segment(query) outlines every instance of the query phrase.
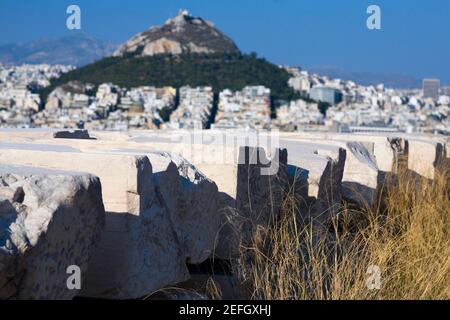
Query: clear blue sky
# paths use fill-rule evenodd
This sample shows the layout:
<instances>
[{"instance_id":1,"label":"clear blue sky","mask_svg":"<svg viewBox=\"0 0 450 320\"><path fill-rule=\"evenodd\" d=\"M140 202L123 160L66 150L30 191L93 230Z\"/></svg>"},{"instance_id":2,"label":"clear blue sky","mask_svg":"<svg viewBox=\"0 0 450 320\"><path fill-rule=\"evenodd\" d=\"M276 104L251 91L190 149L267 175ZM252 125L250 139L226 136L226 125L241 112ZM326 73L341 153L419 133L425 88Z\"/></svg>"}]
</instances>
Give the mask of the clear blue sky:
<instances>
[{"instance_id":1,"label":"clear blue sky","mask_svg":"<svg viewBox=\"0 0 450 320\"><path fill-rule=\"evenodd\" d=\"M223 32L231 37L244 52L256 51L260 55L275 63L305 66L335 66L349 70L407 74L419 77L437 77L450 84L450 1L446 0L293 0L84 0L0 0L0 44L12 42L24 42L41 38L53 38L71 33L65 27L66 9L69 4L78 4L82 10L82 31L101 39L119 43L154 24L161 24L168 18L175 15L180 8L186 8L194 15L213 21ZM369 4L378 4L382 10L382 31L369 31L366 27L366 10Z\"/></svg>"}]
</instances>

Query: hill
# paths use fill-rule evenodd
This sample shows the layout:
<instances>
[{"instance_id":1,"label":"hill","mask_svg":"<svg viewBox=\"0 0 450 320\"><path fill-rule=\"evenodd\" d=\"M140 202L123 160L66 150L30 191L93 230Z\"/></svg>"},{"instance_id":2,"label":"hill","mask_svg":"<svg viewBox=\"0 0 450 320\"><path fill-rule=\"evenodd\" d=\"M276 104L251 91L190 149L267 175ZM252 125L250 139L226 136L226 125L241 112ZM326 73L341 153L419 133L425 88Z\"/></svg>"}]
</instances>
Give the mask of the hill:
<instances>
[{"instance_id":1,"label":"hill","mask_svg":"<svg viewBox=\"0 0 450 320\"><path fill-rule=\"evenodd\" d=\"M178 88L185 85L196 86L212 86L216 93L224 89L239 90L248 85L264 85L272 90L273 100L282 99L287 100L293 98L296 93L286 84L290 76L287 71L256 56L256 54L226 53L202 54L192 53L178 55L162 54L153 56L139 57L129 54L122 57L110 57L84 67L75 70L63 75L59 78L52 81L51 85L42 92L44 98L55 88L70 81L77 81L98 85L102 83L109 82L128 88L146 85L159 86L172 86Z\"/></svg>"},{"instance_id":2,"label":"hill","mask_svg":"<svg viewBox=\"0 0 450 320\"><path fill-rule=\"evenodd\" d=\"M203 53L238 53L239 50L233 41L216 28L213 23L198 17L191 16L187 11L180 11L176 17L167 20L165 24L161 26L154 26L147 30L134 36L120 47L114 54L116 56L122 56L129 53L135 54L141 56L151 56L159 54Z\"/></svg>"},{"instance_id":3,"label":"hill","mask_svg":"<svg viewBox=\"0 0 450 320\"><path fill-rule=\"evenodd\" d=\"M147 85L159 87L164 86L171 86L177 88L187 85L194 86L212 86L216 94L224 89L239 90L248 85L264 85L272 90L273 100L283 99L288 100L294 97L295 93L287 84L290 74L286 71L254 54L242 54L232 40L223 34L210 22L198 17L194 17L185 11L181 11L177 17L168 20L163 26L155 26L144 32L137 34L119 48L112 57L105 58L99 61L65 74L58 79L53 80L51 86L41 92L44 99L53 89L70 81L75 81L97 85L104 83L111 83L128 88Z\"/></svg>"}]
</instances>

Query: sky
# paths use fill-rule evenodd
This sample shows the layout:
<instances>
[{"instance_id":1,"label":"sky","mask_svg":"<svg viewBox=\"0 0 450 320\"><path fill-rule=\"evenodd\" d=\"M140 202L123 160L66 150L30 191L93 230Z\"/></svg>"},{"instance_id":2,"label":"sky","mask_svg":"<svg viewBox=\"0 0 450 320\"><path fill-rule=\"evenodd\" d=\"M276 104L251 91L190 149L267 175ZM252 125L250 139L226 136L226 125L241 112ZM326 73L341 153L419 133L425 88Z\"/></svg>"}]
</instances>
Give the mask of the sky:
<instances>
[{"instance_id":1,"label":"sky","mask_svg":"<svg viewBox=\"0 0 450 320\"><path fill-rule=\"evenodd\" d=\"M13 42L26 42L43 38L54 38L74 33L66 29L67 7L74 3L81 8L82 31L100 39L120 44L135 34L155 25L163 24L167 19L176 15L180 8L189 10L191 14L212 21L220 30L233 39L243 52L255 52L274 63L308 67L331 66L357 72L391 73L411 75L419 78L432 77L440 78L442 82L450 84L450 0L346 0L342 1L328 0L140 0L0 0L0 45ZM366 25L368 6L374 4L381 8L381 30L369 30Z\"/></svg>"}]
</instances>

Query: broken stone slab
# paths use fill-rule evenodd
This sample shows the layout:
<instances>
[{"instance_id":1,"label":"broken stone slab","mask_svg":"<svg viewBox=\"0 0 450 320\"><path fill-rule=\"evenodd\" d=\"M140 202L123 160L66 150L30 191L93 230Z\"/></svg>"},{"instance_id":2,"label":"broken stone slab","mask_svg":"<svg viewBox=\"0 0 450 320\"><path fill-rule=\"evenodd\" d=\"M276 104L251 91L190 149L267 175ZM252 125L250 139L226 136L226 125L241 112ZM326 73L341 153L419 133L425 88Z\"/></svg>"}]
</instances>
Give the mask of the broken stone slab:
<instances>
[{"instance_id":1,"label":"broken stone slab","mask_svg":"<svg viewBox=\"0 0 450 320\"><path fill-rule=\"evenodd\" d=\"M287 169L287 149L277 151L272 159L268 158L263 148L245 147L241 147L239 156L237 184L237 195L236 199L237 205L237 210L256 224L268 225L280 212L282 203L288 186Z\"/></svg>"},{"instance_id":2,"label":"broken stone slab","mask_svg":"<svg viewBox=\"0 0 450 320\"><path fill-rule=\"evenodd\" d=\"M442 169L448 167L449 161L448 162L449 156L446 146L448 139L441 136L437 136L413 134L397 134L393 135L388 135L389 138L394 139L401 139L404 152L404 156L407 160L407 167L409 171L431 180L435 179L436 175L440 173Z\"/></svg>"},{"instance_id":3,"label":"broken stone slab","mask_svg":"<svg viewBox=\"0 0 450 320\"><path fill-rule=\"evenodd\" d=\"M105 212L102 200L100 178L86 173L63 171L11 165L0 165L0 246L0 299L71 299L79 293L78 288L68 287L67 283L73 284L68 278L72 275L66 271L71 266L76 266L81 272L81 284L99 241L104 226Z\"/></svg>"},{"instance_id":4,"label":"broken stone slab","mask_svg":"<svg viewBox=\"0 0 450 320\"><path fill-rule=\"evenodd\" d=\"M446 170L450 170L450 143L449 141L445 141L444 145L445 147L445 157L444 161L443 166L445 169Z\"/></svg>"},{"instance_id":5,"label":"broken stone slab","mask_svg":"<svg viewBox=\"0 0 450 320\"><path fill-rule=\"evenodd\" d=\"M336 143L341 147L346 149L346 162L342 182L342 193L344 198L361 206L369 208L375 205L379 189L380 178L379 175L379 171L375 160L362 143L356 142L348 142L344 143Z\"/></svg>"},{"instance_id":6,"label":"broken stone slab","mask_svg":"<svg viewBox=\"0 0 450 320\"><path fill-rule=\"evenodd\" d=\"M237 161L231 157L231 164L226 163L220 155L224 153L228 155L236 151L226 146L214 145L196 145L198 144L187 145L172 143L152 142L153 138L140 137L139 142L134 141L126 142L121 141L119 142L100 140L94 142L86 141L75 141L68 144L77 147L89 145L100 150L110 149L115 146L120 152L125 148L131 151L140 150L147 148L163 148L174 153L179 152L190 157L194 160L200 162L193 162L197 167L209 177L216 182L222 194L220 207L230 214L228 215L233 217L233 211L238 207L237 198L237 192L239 184L237 179L238 171ZM292 142L281 140L281 145L286 144L285 146L291 151L290 159L295 159L297 152L301 158L300 150L304 148L306 154L318 154L331 157L334 161L334 170L327 169L327 164L321 168L327 172L339 172L338 167L347 162L339 160L339 153L344 149L348 148L347 144L343 142L325 143L316 143L313 141L303 141L303 146L297 141ZM339 201L340 193L340 185L330 181L331 186L325 190L334 189L336 192L325 191L321 193L315 193L322 197L327 194L333 194L333 198L328 200L333 203L332 208L338 210L338 206L334 205ZM364 203L374 200L375 191L371 192L374 194L365 195L369 200L359 197L359 190L352 200ZM353 194L354 190L347 187L347 195L349 199ZM351 173L347 163L347 178L352 178ZM228 228L224 225L229 221L226 217L222 230ZM365 168L358 173L367 174ZM220 252L220 239L216 252ZM376 181L373 188L377 187ZM335 181L336 177L332 180Z\"/></svg>"},{"instance_id":7,"label":"broken stone slab","mask_svg":"<svg viewBox=\"0 0 450 320\"><path fill-rule=\"evenodd\" d=\"M172 156L178 155L192 164L205 176L217 184L219 191L235 198L236 194L236 179L230 179L230 177L237 177L238 148L218 145L206 145L175 143L175 142L166 143L154 141L150 138L141 139L140 142L130 141L124 139L129 139L128 135L115 132L111 133L112 137L108 141L109 133L104 132L100 134L95 131L95 136L99 139L96 140L45 139L37 138L31 140L23 137L10 138L11 142L26 144L39 144L67 146L88 152L96 151L100 152L105 151L116 151L120 152L124 151L140 153L150 151L157 152L162 150L171 153ZM196 170L192 170L187 173L191 174Z\"/></svg>"},{"instance_id":8,"label":"broken stone slab","mask_svg":"<svg viewBox=\"0 0 450 320\"><path fill-rule=\"evenodd\" d=\"M439 142L417 139L407 139L407 145L406 150L408 161L408 169L428 179L433 180L438 173L440 168L444 165L446 157L445 152L445 145Z\"/></svg>"},{"instance_id":9,"label":"broken stone slab","mask_svg":"<svg viewBox=\"0 0 450 320\"><path fill-rule=\"evenodd\" d=\"M227 195L232 199L236 199L237 181L228 177L237 177L237 157L239 144L232 147L228 145L220 145L221 140L217 138L216 145L212 144L203 145L194 143L190 144L174 143L176 141L185 139L177 136L168 135L156 139L155 136L144 133L138 136L132 137L133 141L124 142L107 140L107 135L103 134L102 140L98 140L95 145L100 147L108 144L110 148L113 145L134 149L150 148L169 151L176 154L180 154L192 163L207 176L217 184L219 191L224 193L224 199ZM361 152L357 152L356 156L350 155L350 161L356 163L357 165L346 164L343 181L346 186L346 196L352 201L366 205L370 205L374 202L377 186L378 170L373 168L377 164L371 165L375 161L370 154L366 156L366 159L358 160ZM336 141L303 139L304 142L314 142L323 149L329 146L341 147L345 149L356 150L361 149L364 153L368 153L367 148L362 144L358 144L357 148L349 148L348 142ZM286 143L290 140L296 140L301 141L302 139L293 139L288 139L282 138L281 144ZM89 143L88 141L76 141L77 145ZM288 148L291 152L296 152L295 145ZM199 139L189 137L194 142ZM123 137L128 137L132 134L129 133ZM204 134L207 138L209 134ZM231 200L227 202L231 205ZM366 166L363 162L367 162ZM357 169L362 167L362 170Z\"/></svg>"},{"instance_id":10,"label":"broken stone slab","mask_svg":"<svg viewBox=\"0 0 450 320\"><path fill-rule=\"evenodd\" d=\"M386 173L396 173L399 171L400 161L400 157L404 156L405 148L404 150L405 143L403 139L398 137L377 136L361 135L353 134L355 135L339 135L334 137L333 140L348 141L353 141L363 143L367 149L373 156L376 161L378 169Z\"/></svg>"},{"instance_id":11,"label":"broken stone slab","mask_svg":"<svg viewBox=\"0 0 450 320\"><path fill-rule=\"evenodd\" d=\"M372 207L376 202L380 181L378 168L375 159L364 144L357 142L349 142L330 140L323 140L309 139L293 137L288 138L282 138L282 141L293 141L314 143L318 146L335 146L346 150L346 157L342 181L342 196L347 200L355 203L362 207Z\"/></svg>"},{"instance_id":12,"label":"broken stone slab","mask_svg":"<svg viewBox=\"0 0 450 320\"><path fill-rule=\"evenodd\" d=\"M379 183L384 183L383 176L387 173L397 173L405 155L406 140L422 140L437 144L436 145L438 149L441 144L444 150L448 150L448 139L442 136L398 133L393 134L373 133L369 134L361 133L356 134L334 133L329 132L325 133L313 132L315 133L299 132L293 133L280 133L280 139L286 138L288 139L295 137L302 139L319 140L327 141L331 140L335 140L343 142L357 142L363 145L371 155L380 171ZM129 139L134 141L154 139L164 139L169 142L175 139L186 139L186 136L193 135L195 138L195 134L190 132L182 132L167 130L161 132L147 131L132 131L122 135L120 139ZM431 174L434 170L423 168L430 166L429 161L425 164L419 165L411 165L415 162L411 159L409 170L432 179ZM444 164L450 163L450 152L446 151L443 160ZM207 135L222 134L222 132L214 130L210 130ZM432 163L437 163L439 158L437 157ZM106 134L103 139L110 139Z\"/></svg>"},{"instance_id":13,"label":"broken stone slab","mask_svg":"<svg viewBox=\"0 0 450 320\"><path fill-rule=\"evenodd\" d=\"M199 264L203 262L212 255L215 249L215 240L219 231L220 226L219 203L219 194L216 184L205 176L197 169L185 159L177 155L166 152L150 152L146 153L153 166L155 183L158 191L164 200L167 209L170 214L176 233L186 255L187 261L192 264Z\"/></svg>"},{"instance_id":14,"label":"broken stone slab","mask_svg":"<svg viewBox=\"0 0 450 320\"><path fill-rule=\"evenodd\" d=\"M32 141L20 139L14 139L18 143L56 145L64 147L70 147L83 152L103 152L130 153L147 154L150 152L159 152L159 150L164 150L170 153L172 157L178 156L184 159L191 164L195 164L195 170L192 170L190 166L180 166L182 161L175 160L179 168L180 174L185 177L187 176L192 182L196 172L214 182L217 186L219 193L220 212L236 207L237 173L238 153L238 149L234 148L220 146L200 145L188 145L172 143L151 142L151 139L146 139L141 142L127 141L105 140L106 133L103 133L103 140L80 140L58 139L36 139Z\"/></svg>"},{"instance_id":15,"label":"broken stone slab","mask_svg":"<svg viewBox=\"0 0 450 320\"><path fill-rule=\"evenodd\" d=\"M347 151L347 161L344 169L343 186L344 188L343 193L345 198L360 205L366 206L370 206L375 203L379 181L379 171L373 155L368 150L367 146L370 142L352 142L338 141L318 140L317 144L323 147L328 145L329 146L341 147ZM215 139L214 135L221 135L221 132L203 133L199 133L201 137L197 139L194 132L190 138L190 132L184 133L170 132L157 138L153 132L141 132L139 133L129 133L132 137L132 141L147 142L154 140L159 141L164 140L165 144L170 145L173 140L181 139L181 141L185 141L187 135L194 143L201 140L205 137L212 136L212 140L220 143L220 139ZM202 166L194 161L193 162L197 166L211 178L216 174L215 170L221 170L220 166L200 167ZM280 140L280 147L288 140L296 140L295 137L287 139L281 135ZM287 147L290 153L295 152L297 148L293 147ZM237 133L238 139L242 134L245 138L245 133ZM316 142L309 139L304 139L305 142ZM232 171L233 167L229 168L224 167L229 171ZM237 139L238 148L241 140ZM221 184L218 182L219 190L221 190ZM232 190L234 186L232 186L227 188ZM210 168L210 172L206 171Z\"/></svg>"},{"instance_id":16,"label":"broken stone slab","mask_svg":"<svg viewBox=\"0 0 450 320\"><path fill-rule=\"evenodd\" d=\"M446 157L445 144L445 139L437 136L413 135L400 133L394 134L381 135L382 138L385 138L392 143L392 148L397 152L394 152L397 166L396 170L392 170L393 173L398 173L401 165L404 165L400 160L406 160L407 168L408 170L428 179L432 180L445 162ZM370 136L371 139L379 139L380 135L375 136Z\"/></svg>"},{"instance_id":17,"label":"broken stone slab","mask_svg":"<svg viewBox=\"0 0 450 320\"><path fill-rule=\"evenodd\" d=\"M133 155L98 153L90 153L65 146L30 144L0 144L0 163L11 163L66 170L80 170L97 175L102 181L102 191L106 212L106 223L102 238L90 264L89 269L84 278L83 287L80 295L87 297L128 299L141 297L161 288L184 281L189 277L185 261L185 255L181 249L169 215L157 195L153 181L151 165L147 157L139 155Z\"/></svg>"},{"instance_id":18,"label":"broken stone slab","mask_svg":"<svg viewBox=\"0 0 450 320\"><path fill-rule=\"evenodd\" d=\"M274 172L269 172L273 162L263 161L270 166L264 168L255 162L243 159L223 162L222 154L223 146L199 146L194 147L204 155L211 154L212 158L202 157L201 161L194 164L209 178L215 181L220 192L217 202L217 209L218 215L213 216L220 218L220 229L214 234L216 238L214 255L228 258L237 254L242 234L241 227L242 217L248 221L256 217L252 214L259 210L256 206L260 206L261 211L259 217L265 216L266 222L255 220L253 224L266 223L271 213L279 211L287 184L287 154L282 152ZM183 145L165 144L166 149L180 151ZM243 176L247 174L251 179L253 184L249 191L248 181ZM261 198L266 204L270 201L270 206L262 205ZM228 155L232 154L235 150L231 149ZM193 148L190 144L184 148ZM265 170L267 171L265 175L260 174ZM160 181L169 181L169 179L163 179ZM260 154L265 157L264 153Z\"/></svg>"},{"instance_id":19,"label":"broken stone slab","mask_svg":"<svg viewBox=\"0 0 450 320\"><path fill-rule=\"evenodd\" d=\"M209 179L187 160L175 153L154 151L154 146L149 148L140 144L136 145L132 143L118 143L98 141L58 140L40 140L34 143L47 143L53 146L70 147L83 152L99 152L107 154L114 154L147 156L151 160L155 186L167 188L162 199L170 205L165 206L169 211L173 224L181 244L183 245L186 256L190 263L200 263L209 257L214 250L214 241L220 225L218 210L218 192L216 184ZM174 174L167 172L171 161L175 164L178 172Z\"/></svg>"},{"instance_id":20,"label":"broken stone slab","mask_svg":"<svg viewBox=\"0 0 450 320\"><path fill-rule=\"evenodd\" d=\"M397 172L399 157L404 153L404 144L403 139L394 137L373 135L353 134L331 133L317 133L297 132L295 133L282 133L282 138L292 139L293 138L324 141L332 140L344 142L360 142L372 155L376 161L379 170L386 172Z\"/></svg>"},{"instance_id":21,"label":"broken stone slab","mask_svg":"<svg viewBox=\"0 0 450 320\"><path fill-rule=\"evenodd\" d=\"M301 218L305 221L314 221L323 226L328 226L331 222L331 218L336 216L341 211L342 191L341 186L345 162L345 150L341 149L338 158L333 158L316 154L309 154L305 152L304 156L294 158L290 156L289 158L288 173L292 190ZM306 149L302 143L301 148Z\"/></svg>"},{"instance_id":22,"label":"broken stone slab","mask_svg":"<svg viewBox=\"0 0 450 320\"><path fill-rule=\"evenodd\" d=\"M193 142L185 149L191 148L195 151L191 157L193 162L200 167L207 173L208 177L214 177L215 181L219 181L218 186L225 186L220 189L232 197L236 197L234 190L237 190L237 184L230 184L230 179L221 183L220 179L228 175L220 174L226 172L233 176L237 174L232 165L228 167L225 164L219 165L223 159L224 154L237 154L238 147L244 146L247 141L249 146L254 146L246 133L233 133L229 134L221 132L209 132L192 133L188 132L173 132L162 134L157 136L151 132L134 132L129 133L133 142L146 143L156 143L164 141L166 146L176 144L173 148L180 148L185 145L181 143L175 144L173 141L189 141ZM305 144L305 150L297 151L301 149L296 145L288 145L285 141L281 141L281 147L289 149L289 159L294 159L297 155L301 157L302 153L311 154L316 154L320 152L327 156L331 156L337 163L344 164L345 159L338 160L339 156L339 152L346 152L338 147L328 146L322 146L318 148L316 146ZM231 163L233 164L237 163L237 159L230 157ZM231 143L226 139L231 137L236 139ZM190 150L179 150L179 152L187 153ZM207 159L198 155L205 155L210 157ZM222 155L216 158L215 155ZM205 142L205 146L200 144ZM234 148L229 146L234 144ZM217 160L217 164L213 162Z\"/></svg>"},{"instance_id":23,"label":"broken stone slab","mask_svg":"<svg viewBox=\"0 0 450 320\"><path fill-rule=\"evenodd\" d=\"M39 139L52 139L55 132L59 131L55 129L41 128L26 129L12 128L0 128L0 142L12 142L16 139L28 140Z\"/></svg>"},{"instance_id":24,"label":"broken stone slab","mask_svg":"<svg viewBox=\"0 0 450 320\"><path fill-rule=\"evenodd\" d=\"M219 236L218 246L216 248L216 255L220 257L233 257L238 255L239 251L240 245L250 245L255 232L261 227L267 227L273 224L280 216L282 208L282 203L285 197L288 187L287 151L285 149L277 150L271 158L267 157L264 148L246 147L240 147L237 177L236 209L226 213L223 227Z\"/></svg>"},{"instance_id":25,"label":"broken stone slab","mask_svg":"<svg viewBox=\"0 0 450 320\"><path fill-rule=\"evenodd\" d=\"M313 132L315 133L301 132L293 133L279 133L281 139L295 137L307 139L322 140L334 140L346 142L359 142L366 148L376 161L378 169L384 173L397 173L401 164L401 160L405 155L405 151L406 141L422 141L431 143L436 145L437 151L436 158L431 163L439 163L442 158L444 164L448 164L450 157L449 146L448 148L449 141L447 137L438 135L416 134L392 133L357 133L353 134L343 133L335 133L329 132L325 133ZM174 131L163 131L163 134L150 131L133 131L128 133L131 139L145 139L145 137L160 137L164 135L165 139L173 140L173 136L182 136L187 134ZM409 170L417 173L432 180L431 174L434 170L426 167L430 167L430 157L422 157L426 163L417 165L414 160L410 160ZM212 131L207 135L222 134L213 130ZM443 157L441 150L445 151ZM417 157L414 154L413 158Z\"/></svg>"},{"instance_id":26,"label":"broken stone slab","mask_svg":"<svg viewBox=\"0 0 450 320\"><path fill-rule=\"evenodd\" d=\"M399 134L377 135L365 135L360 134L356 135L350 135L346 137L355 141L370 140L375 141L375 147L374 154L380 169L385 172L398 173L401 163L401 157L408 159L407 164L409 170L429 179L434 179L436 171L442 164L445 160L445 145L440 138L414 135Z\"/></svg>"},{"instance_id":27,"label":"broken stone slab","mask_svg":"<svg viewBox=\"0 0 450 320\"><path fill-rule=\"evenodd\" d=\"M102 182L102 192L106 210L112 212L118 212L129 213L139 215L139 206L141 197L148 197L143 193L146 189L151 187L151 182L147 182L145 176L151 176L151 166L147 158L143 156L104 154L83 152L79 149L65 145L54 145L26 143L22 144L16 143L0 143L0 163L33 166L52 169L69 170L77 170L91 173L99 176Z\"/></svg>"},{"instance_id":28,"label":"broken stone slab","mask_svg":"<svg viewBox=\"0 0 450 320\"><path fill-rule=\"evenodd\" d=\"M304 221L310 221L314 220L317 224L326 227L331 223L331 218L336 216L341 211L342 191L342 182L346 159L346 150L338 146L328 145L322 145L311 142L301 141L292 141L280 139L280 146L288 150L289 154L288 159L288 173L292 190L299 210L300 216Z\"/></svg>"},{"instance_id":29,"label":"broken stone slab","mask_svg":"<svg viewBox=\"0 0 450 320\"><path fill-rule=\"evenodd\" d=\"M113 152L142 152L151 158L154 174L166 171L170 161L177 163L179 173L193 181L194 176L200 172L191 165L182 165L188 160L179 160L184 158L176 156L176 152L187 155L197 161L198 167L217 183L221 192L219 196L219 215L224 217L221 230L221 235L217 241L216 254L223 256L222 252L230 249L221 250L228 241L222 241L224 234L233 234L232 238L237 237L236 230L232 230L229 224L230 220L238 220L238 206L245 206L243 201L244 197L237 200L238 180L238 162L236 149L219 145L200 145L196 144L188 145L169 143L150 143L150 139L141 138L139 143L133 141L127 142L98 140L94 142L86 141L64 141L66 145L86 150L92 150ZM310 196L306 195L302 198L307 198L308 211L314 208L314 216L323 216L326 211L332 216L339 211L341 197L340 182L345 161L345 149L333 146L323 146L305 143L301 145L297 142L295 144L286 142L284 146L294 151L289 159L304 158L303 153L308 154L314 157L302 162L302 166L312 172L309 182L311 187L303 190L310 190ZM171 151L167 159L161 158L164 152L160 153L158 157L152 159L150 150L156 147ZM261 179L257 179L260 186L255 189L267 190L270 186ZM315 170L321 166L316 164L314 160L326 164L319 170ZM329 204L329 210L325 209L325 203ZM53 140L53 144L63 142ZM243 187L244 181L241 180L241 190ZM163 181L170 181L166 177ZM301 153L296 151L301 149ZM180 193L174 191L170 193ZM326 159L320 155L326 156Z\"/></svg>"},{"instance_id":30,"label":"broken stone slab","mask_svg":"<svg viewBox=\"0 0 450 320\"><path fill-rule=\"evenodd\" d=\"M137 299L148 295L160 289L186 281L189 277L185 262L184 255L181 249L169 216L160 203L157 202L142 211L140 216L130 215L125 215L118 213L107 213L107 232L102 236L106 239L100 243L96 258L91 263L85 279L85 284L79 296L94 298L123 299Z\"/></svg>"},{"instance_id":31,"label":"broken stone slab","mask_svg":"<svg viewBox=\"0 0 450 320\"><path fill-rule=\"evenodd\" d=\"M216 184L187 160L173 152L160 152L154 147L167 147L163 144L145 144L129 142L71 140L67 139L33 141L37 144L44 143L49 145L68 148L69 147L84 152L95 152L119 154L135 154L149 157L152 163L154 177L158 177L167 171L170 162L174 162L178 170L178 177L169 176L158 180L167 188L172 187L172 192L167 191L165 198L173 210L169 210L180 241L184 245L188 260L192 263L200 263L210 256L214 250L214 246L220 224L220 206L225 200L229 201L230 198L219 194ZM234 175L224 175L223 170L215 171L217 177L229 181L235 185L236 179L229 179ZM179 150L185 146L172 146L168 149ZM193 150L210 154L208 151L201 150L202 146ZM191 154L190 146L186 146L186 150ZM173 183L165 182L170 178ZM231 191L235 194L236 188ZM180 153L185 153L182 149Z\"/></svg>"},{"instance_id":32,"label":"broken stone slab","mask_svg":"<svg viewBox=\"0 0 450 320\"><path fill-rule=\"evenodd\" d=\"M295 137L308 139L325 140L335 140L347 142L359 142L364 145L376 160L377 165L379 169L384 172L388 172L397 173L400 159L404 154L405 141L409 139L417 139L448 145L448 139L442 136L398 133L392 134L374 133L368 134L362 133L352 134L327 132L323 133L316 132L312 133L304 132L297 132L293 133L280 133L280 138L286 138ZM131 131L120 135L120 139L142 140L149 139L166 139L166 141L170 141L177 137L182 137L191 134L190 132L182 133L176 131L166 130L157 132L156 131ZM111 135L105 134L102 138L108 140L113 139ZM212 132L207 135L220 134L214 130L209 130ZM450 152L447 151L445 159L450 158ZM118 139L118 136L114 136L114 139ZM448 147L444 148L448 150Z\"/></svg>"},{"instance_id":33,"label":"broken stone slab","mask_svg":"<svg viewBox=\"0 0 450 320\"><path fill-rule=\"evenodd\" d=\"M113 147L117 148L138 149L148 149L156 151L162 150L170 152L173 154L179 154L193 164L203 172L210 178L209 174L202 169L201 166L215 165L227 165L236 166L239 153L239 145L233 144L229 145L223 140L217 145L204 140L204 144L198 143L197 137L190 137L184 138L184 134L176 131L169 133L162 131L152 131L124 132L98 132L96 131L92 133L98 140L94 143L89 144L90 147L94 148L108 145L109 149ZM73 141L80 144L76 145L68 141L64 141L65 144L79 148L84 148L89 141ZM55 143L60 144L61 141L52 142L41 138L36 138L33 142L49 144ZM235 194L235 185L234 188L227 188L231 194ZM22 143L27 141L15 140ZM210 134L204 134L208 138Z\"/></svg>"},{"instance_id":34,"label":"broken stone slab","mask_svg":"<svg viewBox=\"0 0 450 320\"><path fill-rule=\"evenodd\" d=\"M250 235L251 230L245 230L248 226L267 225L274 216L279 214L281 207L281 203L284 198L288 183L287 176L287 151L278 149L273 152L273 157L269 159L262 148L245 147L239 146L231 147L218 144L214 145L191 144L187 145L164 143L166 150L172 148L173 153L180 152L191 157L194 164L209 178L215 181L220 192L218 201L219 212L222 219L220 231L217 236L215 255L222 258L230 258L238 253L240 241L245 234ZM148 139L142 139L140 143L148 143ZM199 153L189 153L193 150ZM185 149L180 151L180 147Z\"/></svg>"},{"instance_id":35,"label":"broken stone slab","mask_svg":"<svg viewBox=\"0 0 450 320\"><path fill-rule=\"evenodd\" d=\"M441 166L446 166L449 161L450 155L446 146L449 140L442 136L397 133L393 134L362 134L364 133L352 134L322 133L322 134L300 133L287 133L282 136L291 137L298 137L312 139L324 139L346 141L353 141L373 143L373 147L366 145L367 149L375 158L378 166L381 171L386 172L398 173L402 158L406 158L406 163L409 170L429 179L433 179ZM408 154L409 144L412 150L410 155Z\"/></svg>"}]
</instances>

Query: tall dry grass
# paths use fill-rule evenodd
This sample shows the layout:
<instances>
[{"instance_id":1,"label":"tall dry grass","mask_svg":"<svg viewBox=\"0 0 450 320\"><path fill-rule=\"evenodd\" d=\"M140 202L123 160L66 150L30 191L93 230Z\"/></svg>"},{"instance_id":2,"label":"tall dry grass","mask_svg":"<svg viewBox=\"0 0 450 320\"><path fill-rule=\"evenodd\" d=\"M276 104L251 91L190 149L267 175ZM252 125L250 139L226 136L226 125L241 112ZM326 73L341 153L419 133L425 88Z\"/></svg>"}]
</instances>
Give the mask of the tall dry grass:
<instances>
[{"instance_id":1,"label":"tall dry grass","mask_svg":"<svg viewBox=\"0 0 450 320\"><path fill-rule=\"evenodd\" d=\"M292 191L284 200L282 214L271 227L257 227L250 244L242 247L240 258L235 266L242 281L244 297L255 299L450 299L450 175L448 171L442 173L432 182L414 177L406 171L386 180L396 182L385 185L378 205L374 208L363 210L345 207L339 215L333 219L330 228L324 229L316 226L312 223L302 224L298 216L298 206ZM379 267L380 286L377 290L376 272Z\"/></svg>"}]
</instances>

